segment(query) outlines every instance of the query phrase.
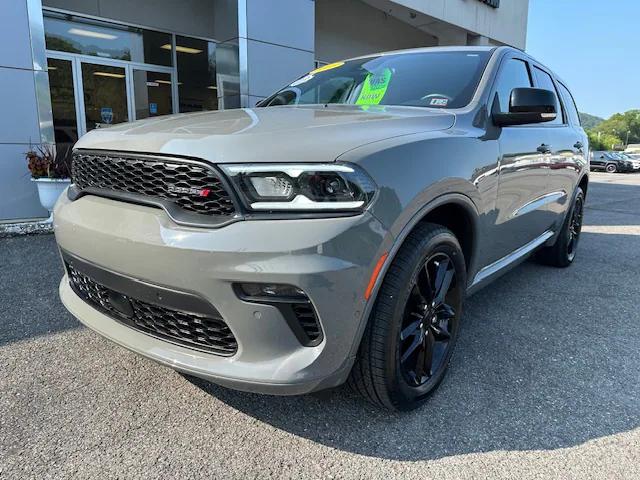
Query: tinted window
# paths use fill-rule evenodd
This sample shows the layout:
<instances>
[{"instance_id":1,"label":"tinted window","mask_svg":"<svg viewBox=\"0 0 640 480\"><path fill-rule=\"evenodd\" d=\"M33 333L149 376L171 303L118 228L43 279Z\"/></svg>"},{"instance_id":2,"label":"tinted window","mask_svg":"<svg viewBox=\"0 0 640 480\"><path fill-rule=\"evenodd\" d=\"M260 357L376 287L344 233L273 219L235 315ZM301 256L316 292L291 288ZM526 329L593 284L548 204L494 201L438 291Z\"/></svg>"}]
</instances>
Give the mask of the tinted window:
<instances>
[{"instance_id":1,"label":"tinted window","mask_svg":"<svg viewBox=\"0 0 640 480\"><path fill-rule=\"evenodd\" d=\"M567 113L571 120L574 125L580 125L580 119L576 104L571 94L567 88L561 83L559 83L560 88L564 103Z\"/></svg>"},{"instance_id":2,"label":"tinted window","mask_svg":"<svg viewBox=\"0 0 640 480\"><path fill-rule=\"evenodd\" d=\"M218 44L213 42L181 36L177 36L176 41L179 100L179 112L186 112L211 110L236 107L235 99L239 105L238 48L229 44Z\"/></svg>"},{"instance_id":3,"label":"tinted window","mask_svg":"<svg viewBox=\"0 0 640 480\"><path fill-rule=\"evenodd\" d=\"M490 56L490 52L482 51L467 51L465 52L441 52L394 54L371 57L326 65L307 74L262 102L260 106L299 104L319 104L329 103L367 105L399 105L438 108L461 108L471 101L485 67Z\"/></svg>"},{"instance_id":4,"label":"tinted window","mask_svg":"<svg viewBox=\"0 0 640 480\"><path fill-rule=\"evenodd\" d=\"M516 59L509 59L502 67L498 77L497 90L499 101L499 108L501 112L506 113L509 111L509 102L512 90L516 88L521 88L532 87L532 85L527 65L524 61Z\"/></svg>"},{"instance_id":5,"label":"tinted window","mask_svg":"<svg viewBox=\"0 0 640 480\"><path fill-rule=\"evenodd\" d=\"M82 54L107 58L168 66L172 66L172 57L171 34L157 32L76 17L47 13L44 19L46 49Z\"/></svg>"},{"instance_id":6,"label":"tinted window","mask_svg":"<svg viewBox=\"0 0 640 480\"><path fill-rule=\"evenodd\" d=\"M563 119L562 110L558 98L558 94L551 76L542 70L534 66L534 70L538 87L547 90L554 92L556 95L556 108L557 116L555 120L547 123L550 124L563 124Z\"/></svg>"}]
</instances>

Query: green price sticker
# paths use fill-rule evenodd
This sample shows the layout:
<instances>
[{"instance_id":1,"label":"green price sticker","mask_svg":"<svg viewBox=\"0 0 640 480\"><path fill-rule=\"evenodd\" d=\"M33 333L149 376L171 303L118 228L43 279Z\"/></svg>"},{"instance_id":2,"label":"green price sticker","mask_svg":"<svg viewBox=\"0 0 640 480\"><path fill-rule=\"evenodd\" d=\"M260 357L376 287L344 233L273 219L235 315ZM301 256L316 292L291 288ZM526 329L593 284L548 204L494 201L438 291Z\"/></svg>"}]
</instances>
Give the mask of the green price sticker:
<instances>
[{"instance_id":1,"label":"green price sticker","mask_svg":"<svg viewBox=\"0 0 640 480\"><path fill-rule=\"evenodd\" d=\"M386 93L392 76L392 72L389 68L385 68L382 72L376 74L372 73L368 74L366 78L356 103L358 105L378 105L382 100Z\"/></svg>"}]
</instances>

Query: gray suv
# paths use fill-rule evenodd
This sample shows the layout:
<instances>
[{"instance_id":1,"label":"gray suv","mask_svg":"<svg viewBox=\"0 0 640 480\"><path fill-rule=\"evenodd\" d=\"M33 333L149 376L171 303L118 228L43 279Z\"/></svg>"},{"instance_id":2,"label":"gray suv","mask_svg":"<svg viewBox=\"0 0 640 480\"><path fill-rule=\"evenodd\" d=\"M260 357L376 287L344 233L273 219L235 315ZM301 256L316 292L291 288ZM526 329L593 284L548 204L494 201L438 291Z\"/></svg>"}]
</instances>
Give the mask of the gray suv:
<instances>
[{"instance_id":1,"label":"gray suv","mask_svg":"<svg viewBox=\"0 0 640 480\"><path fill-rule=\"evenodd\" d=\"M129 349L172 368L232 388L269 394L304 394L348 382L374 404L390 409L409 410L422 404L443 379L459 333L464 298L534 253L550 266L567 267L575 259L588 183L588 144L571 95L565 84L539 62L513 48L453 48L410 50L373 55L330 64L310 72L263 101L255 108L168 116L92 131L74 146L73 183L54 209L55 231L66 273L60 284L60 295L67 309L91 329Z\"/></svg>"}]
</instances>

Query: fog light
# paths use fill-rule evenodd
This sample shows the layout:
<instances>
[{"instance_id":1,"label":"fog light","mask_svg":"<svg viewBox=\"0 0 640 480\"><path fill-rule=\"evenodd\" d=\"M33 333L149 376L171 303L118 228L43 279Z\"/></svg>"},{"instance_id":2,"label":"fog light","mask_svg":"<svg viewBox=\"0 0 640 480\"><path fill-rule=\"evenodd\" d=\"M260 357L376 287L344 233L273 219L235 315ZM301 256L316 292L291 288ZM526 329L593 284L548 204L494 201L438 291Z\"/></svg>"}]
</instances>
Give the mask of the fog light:
<instances>
[{"instance_id":1,"label":"fog light","mask_svg":"<svg viewBox=\"0 0 640 480\"><path fill-rule=\"evenodd\" d=\"M278 301L278 299L285 301L289 299L307 299L306 294L300 289L294 286L283 284L239 283L241 284L235 284L239 295L243 299L251 301L262 300L267 299L271 301Z\"/></svg>"},{"instance_id":2,"label":"fog light","mask_svg":"<svg viewBox=\"0 0 640 480\"><path fill-rule=\"evenodd\" d=\"M233 288L237 296L243 301L272 306L278 309L296 337L302 345L310 347L319 345L323 339L323 332L315 310L308 296L299 288L291 285L264 283L234 283Z\"/></svg>"}]
</instances>

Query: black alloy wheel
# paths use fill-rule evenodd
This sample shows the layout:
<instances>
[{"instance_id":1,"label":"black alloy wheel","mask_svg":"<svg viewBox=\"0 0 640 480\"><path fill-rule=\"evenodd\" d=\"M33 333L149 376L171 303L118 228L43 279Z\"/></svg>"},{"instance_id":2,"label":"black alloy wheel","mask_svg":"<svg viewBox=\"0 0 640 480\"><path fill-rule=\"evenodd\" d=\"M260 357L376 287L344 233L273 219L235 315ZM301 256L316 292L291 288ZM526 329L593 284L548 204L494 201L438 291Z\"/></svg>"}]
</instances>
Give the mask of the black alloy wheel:
<instances>
[{"instance_id":1,"label":"black alloy wheel","mask_svg":"<svg viewBox=\"0 0 640 480\"><path fill-rule=\"evenodd\" d=\"M401 328L399 349L401 369L407 383L412 386L419 387L425 384L445 366L451 344L451 338L457 332L458 324L455 310L448 302L447 297L455 283L455 271L453 263L447 254L439 252L428 258L418 274L406 303L404 317Z\"/></svg>"},{"instance_id":2,"label":"black alloy wheel","mask_svg":"<svg viewBox=\"0 0 640 480\"><path fill-rule=\"evenodd\" d=\"M576 256L577 248L581 232L583 222L584 204L584 199L583 195L578 195L575 201L573 210L569 224L568 233L567 254L570 262L572 262Z\"/></svg>"},{"instance_id":3,"label":"black alloy wheel","mask_svg":"<svg viewBox=\"0 0 640 480\"><path fill-rule=\"evenodd\" d=\"M571 207L565 218L562 228L558 233L555 243L553 245L544 247L537 253L536 258L542 263L556 267L565 268L572 264L576 256L583 223L585 199L585 194L581 187L577 187Z\"/></svg>"},{"instance_id":4,"label":"black alloy wheel","mask_svg":"<svg viewBox=\"0 0 640 480\"><path fill-rule=\"evenodd\" d=\"M384 276L349 379L350 386L372 403L385 409L406 411L420 407L438 387L445 375L456 344L462 310L462 304L467 284L465 258L457 238L451 231L440 225L426 223L417 226L408 236L397 253Z\"/></svg>"}]
</instances>

